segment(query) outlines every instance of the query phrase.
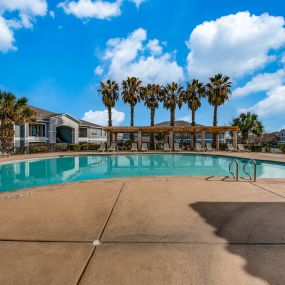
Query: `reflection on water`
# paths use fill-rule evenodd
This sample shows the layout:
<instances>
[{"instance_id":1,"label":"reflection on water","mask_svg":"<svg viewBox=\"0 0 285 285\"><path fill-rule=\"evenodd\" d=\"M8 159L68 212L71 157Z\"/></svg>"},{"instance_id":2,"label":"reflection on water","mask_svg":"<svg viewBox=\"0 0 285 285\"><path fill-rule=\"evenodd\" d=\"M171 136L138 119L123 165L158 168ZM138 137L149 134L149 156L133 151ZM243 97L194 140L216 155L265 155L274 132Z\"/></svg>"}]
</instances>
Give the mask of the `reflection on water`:
<instances>
[{"instance_id":1,"label":"reflection on water","mask_svg":"<svg viewBox=\"0 0 285 285\"><path fill-rule=\"evenodd\" d=\"M211 155L175 154L145 154L141 155L102 155L71 157L54 158L20 162L5 164L0 165L0 191L6 191L29 187L68 182L105 178L135 176L161 176L165 175L196 176L224 176L228 175L228 168L231 158ZM266 163L257 161L257 173L258 177L269 178L285 178L285 165L280 163ZM247 160L240 160L240 175L242 175L242 165ZM248 169L253 168L250 165Z\"/></svg>"}]
</instances>

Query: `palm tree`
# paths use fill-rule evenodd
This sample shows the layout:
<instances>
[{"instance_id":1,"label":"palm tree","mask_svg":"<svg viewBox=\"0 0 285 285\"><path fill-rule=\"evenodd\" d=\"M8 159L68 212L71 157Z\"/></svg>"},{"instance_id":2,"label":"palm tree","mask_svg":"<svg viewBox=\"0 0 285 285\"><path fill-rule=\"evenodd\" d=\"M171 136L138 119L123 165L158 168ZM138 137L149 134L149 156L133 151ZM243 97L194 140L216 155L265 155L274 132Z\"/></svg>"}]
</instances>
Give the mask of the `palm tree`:
<instances>
[{"instance_id":1,"label":"palm tree","mask_svg":"<svg viewBox=\"0 0 285 285\"><path fill-rule=\"evenodd\" d=\"M167 84L163 89L163 99L162 97L163 104L165 108L170 110L170 126L174 126L175 124L175 112L177 105L179 108L179 110L182 106L182 96L184 92L184 90L182 86L175 82L170 83L172 84Z\"/></svg>"},{"instance_id":2,"label":"palm tree","mask_svg":"<svg viewBox=\"0 0 285 285\"><path fill-rule=\"evenodd\" d=\"M205 89L204 85L197 80L193 79L192 83L187 82L187 88L182 97L183 101L188 104L188 108L191 110L192 116L192 126L196 126L195 117L196 112L201 106L201 98L205 97L206 96Z\"/></svg>"},{"instance_id":3,"label":"palm tree","mask_svg":"<svg viewBox=\"0 0 285 285\"><path fill-rule=\"evenodd\" d=\"M117 82L115 81L108 80L105 82L100 82L100 87L102 88L98 90L98 93L102 95L102 101L106 108L108 112L108 126L111 127L112 125L112 108L114 108L115 104L119 97L119 86Z\"/></svg>"},{"instance_id":4,"label":"palm tree","mask_svg":"<svg viewBox=\"0 0 285 285\"><path fill-rule=\"evenodd\" d=\"M124 102L129 104L130 106L130 126L134 126L134 109L136 104L140 102L141 89L141 85L142 81L138 78L134 77L128 77L127 79L122 81L122 86L123 90L122 93L122 97Z\"/></svg>"},{"instance_id":5,"label":"palm tree","mask_svg":"<svg viewBox=\"0 0 285 285\"><path fill-rule=\"evenodd\" d=\"M155 111L159 106L159 102L161 99L161 89L160 85L156 84L148 84L146 87L142 87L141 90L141 97L143 100L146 107L150 109L150 126L154 126Z\"/></svg>"},{"instance_id":6,"label":"palm tree","mask_svg":"<svg viewBox=\"0 0 285 285\"><path fill-rule=\"evenodd\" d=\"M21 125L25 123L32 122L35 120L35 113L29 108L27 104L28 100L24 97L17 99L14 94L8 92L4 92L0 91L0 122L1 126L0 131L0 137L1 147L2 151L8 153L12 151L13 147L14 127L15 124L19 124Z\"/></svg>"},{"instance_id":7,"label":"palm tree","mask_svg":"<svg viewBox=\"0 0 285 285\"><path fill-rule=\"evenodd\" d=\"M259 120L257 115L249 112L245 113L241 113L238 118L233 119L232 123L230 124L233 126L238 126L240 129L240 131L243 143L248 143L248 139L250 134L256 135L258 137L262 136L262 135L264 131L264 127L261 121Z\"/></svg>"},{"instance_id":8,"label":"palm tree","mask_svg":"<svg viewBox=\"0 0 285 285\"><path fill-rule=\"evenodd\" d=\"M159 106L159 102L161 99L161 89L160 85L156 84L149 84L145 87L141 87L141 97L143 100L146 107L150 109L150 126L154 126L155 111ZM150 145L152 149L154 146L154 133L150 133Z\"/></svg>"},{"instance_id":9,"label":"palm tree","mask_svg":"<svg viewBox=\"0 0 285 285\"><path fill-rule=\"evenodd\" d=\"M227 101L230 99L231 89L230 91L231 85L230 78L219 73L213 77L209 77L210 81L211 82L206 85L207 91L208 100L209 104L213 106L214 107L214 111L213 126L217 126L217 115L218 107L222 105Z\"/></svg>"}]
</instances>

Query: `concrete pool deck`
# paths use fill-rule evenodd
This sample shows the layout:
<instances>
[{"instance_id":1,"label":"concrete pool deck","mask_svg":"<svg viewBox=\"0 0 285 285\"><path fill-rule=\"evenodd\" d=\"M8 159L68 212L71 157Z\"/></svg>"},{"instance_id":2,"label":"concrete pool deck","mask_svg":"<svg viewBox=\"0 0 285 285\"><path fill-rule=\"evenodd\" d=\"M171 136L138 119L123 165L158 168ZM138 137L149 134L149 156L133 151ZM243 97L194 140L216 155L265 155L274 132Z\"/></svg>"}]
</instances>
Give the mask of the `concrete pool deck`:
<instances>
[{"instance_id":1,"label":"concrete pool deck","mask_svg":"<svg viewBox=\"0 0 285 285\"><path fill-rule=\"evenodd\" d=\"M88 181L47 186L0 194L8 199L0 200L0 284L61 284L125 284L205 284L222 285L226 284L261 285L268 284L285 285L285 179L260 179L256 183L243 181L237 182L229 180L223 181L219 176L208 179L204 177L141 177ZM285 155L276 155L276 159L285 160ZM39 157L33 156L16 157L20 159Z\"/></svg>"}]
</instances>

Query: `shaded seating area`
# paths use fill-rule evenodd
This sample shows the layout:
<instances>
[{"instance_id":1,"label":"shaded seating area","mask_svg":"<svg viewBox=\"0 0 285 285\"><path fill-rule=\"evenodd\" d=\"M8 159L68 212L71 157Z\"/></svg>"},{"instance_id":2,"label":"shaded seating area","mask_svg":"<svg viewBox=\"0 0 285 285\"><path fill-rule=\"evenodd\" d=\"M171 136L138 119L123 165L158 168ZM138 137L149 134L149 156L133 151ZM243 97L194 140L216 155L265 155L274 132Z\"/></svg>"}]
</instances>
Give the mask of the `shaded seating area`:
<instances>
[{"instance_id":1,"label":"shaded seating area","mask_svg":"<svg viewBox=\"0 0 285 285\"><path fill-rule=\"evenodd\" d=\"M167 151L178 151L182 150L180 146L175 137L176 134L188 134L192 138L196 136L200 136L198 142L200 145L195 144L194 139L191 139L186 146L184 144L185 149L190 149L200 151L208 150L209 151L214 151L212 144L206 144L206 134L212 134L214 140L213 142L217 151L220 149L220 141L221 135L227 132L232 134L232 146L231 151L238 151L238 135L239 127L235 126L202 126L157 126L117 127L107 127L105 131L106 131L107 135L107 149L114 152L114 145L117 146L117 141L118 135L123 134L128 134L133 137L135 136L136 140L132 142L137 144L137 148L132 143L132 151L145 151L149 150L148 145L144 140L143 134L147 134L153 137L159 135L164 138L162 145L162 150ZM150 145L152 144L150 141Z\"/></svg>"}]
</instances>

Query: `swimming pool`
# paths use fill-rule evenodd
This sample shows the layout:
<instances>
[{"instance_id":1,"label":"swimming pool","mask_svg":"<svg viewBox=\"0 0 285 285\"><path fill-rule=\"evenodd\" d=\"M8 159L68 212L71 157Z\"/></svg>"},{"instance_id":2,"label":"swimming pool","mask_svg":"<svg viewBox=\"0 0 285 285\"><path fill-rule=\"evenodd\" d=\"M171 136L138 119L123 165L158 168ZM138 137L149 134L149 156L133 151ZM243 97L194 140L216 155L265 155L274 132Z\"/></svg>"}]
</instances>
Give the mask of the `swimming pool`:
<instances>
[{"instance_id":1,"label":"swimming pool","mask_svg":"<svg viewBox=\"0 0 285 285\"><path fill-rule=\"evenodd\" d=\"M228 167L233 158L224 156L199 154L131 154L129 155L100 155L70 156L14 162L0 164L0 192L32 187L70 182L107 178L145 176L229 176ZM257 161L257 178L285 178L285 164L276 162ZM239 158L240 170L240 175L246 176L242 172L242 167L248 160ZM252 164L247 167L252 172Z\"/></svg>"}]
</instances>

